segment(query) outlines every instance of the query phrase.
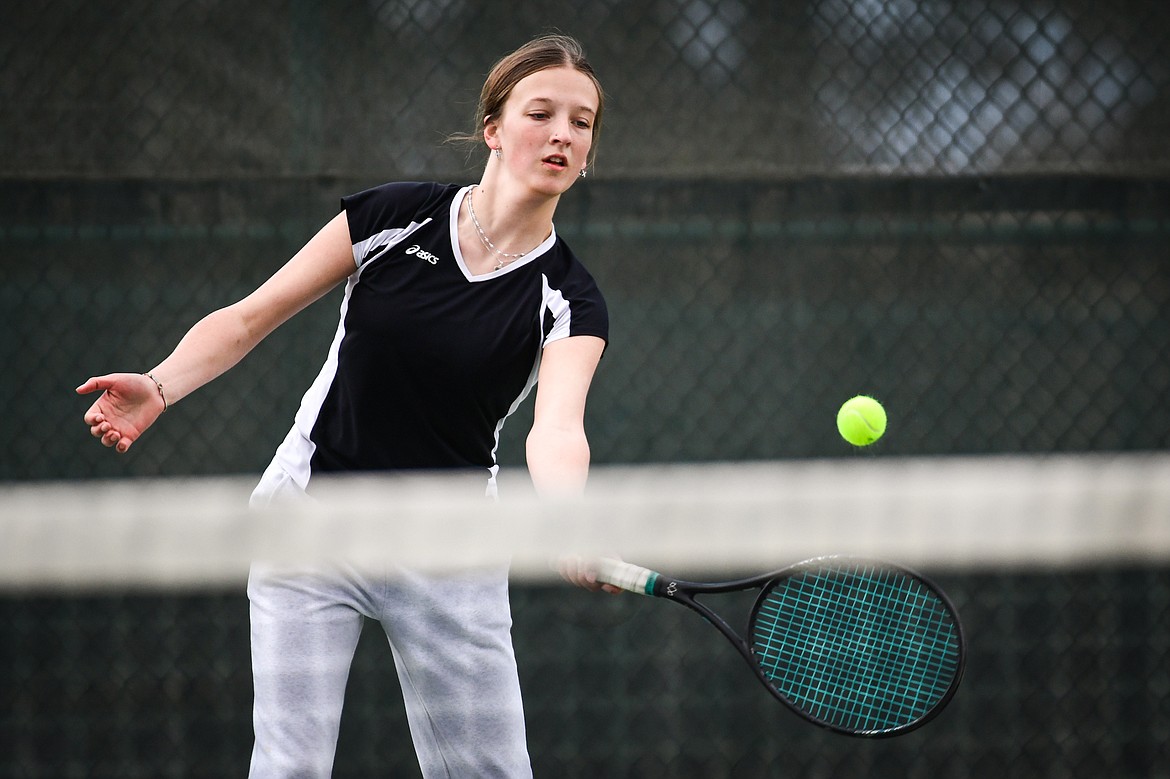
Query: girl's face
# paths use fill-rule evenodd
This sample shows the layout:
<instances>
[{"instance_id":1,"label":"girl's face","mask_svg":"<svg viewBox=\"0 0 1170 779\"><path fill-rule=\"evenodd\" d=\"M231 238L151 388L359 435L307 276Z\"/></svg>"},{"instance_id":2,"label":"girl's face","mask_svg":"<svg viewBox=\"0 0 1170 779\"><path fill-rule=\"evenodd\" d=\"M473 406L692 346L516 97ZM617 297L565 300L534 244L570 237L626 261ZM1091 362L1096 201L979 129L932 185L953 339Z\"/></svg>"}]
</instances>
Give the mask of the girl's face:
<instances>
[{"instance_id":1,"label":"girl's face","mask_svg":"<svg viewBox=\"0 0 1170 779\"><path fill-rule=\"evenodd\" d=\"M559 195L569 188L586 165L592 143L593 129L599 98L597 90L590 77L570 67L558 67L538 71L520 80L513 88L498 117L485 123L484 137L490 148L501 150L503 165L510 175L542 194Z\"/></svg>"}]
</instances>

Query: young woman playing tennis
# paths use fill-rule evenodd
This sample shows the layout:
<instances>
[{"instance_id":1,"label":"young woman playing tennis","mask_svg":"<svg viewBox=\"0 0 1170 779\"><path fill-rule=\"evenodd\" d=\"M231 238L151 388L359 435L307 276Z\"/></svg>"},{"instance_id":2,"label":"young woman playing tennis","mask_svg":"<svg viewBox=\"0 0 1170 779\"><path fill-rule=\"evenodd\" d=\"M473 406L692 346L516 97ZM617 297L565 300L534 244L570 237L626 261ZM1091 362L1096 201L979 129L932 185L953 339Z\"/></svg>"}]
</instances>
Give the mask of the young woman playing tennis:
<instances>
[{"instance_id":1,"label":"young woman playing tennis","mask_svg":"<svg viewBox=\"0 0 1170 779\"><path fill-rule=\"evenodd\" d=\"M253 505L305 498L318 474L401 469L481 469L486 494L495 494L496 446L503 421L536 385L534 421L525 446L530 474L538 490L579 490L588 475L589 449L582 422L587 393L609 333L605 303L590 275L556 234L552 220L559 200L591 163L603 110L603 93L576 40L545 35L498 61L483 87L475 139L486 144L487 162L478 184L392 183L343 198L341 211L282 268L245 299L208 315L189 330L172 354L147 373L118 373L88 379L78 393L102 392L84 418L94 438L125 453L168 407L232 367L275 328L338 285L345 283L340 322L320 373L304 396L294 423L252 496ZM379 620L389 639L402 686L412 735L424 776L530 776L519 684L511 642L506 570L439 578L396 569L377 576L341 565L288 575L256 564L249 579L255 703L251 777L330 775L346 682L364 616ZM593 576L582 569L565 573L572 581L597 590Z\"/></svg>"}]
</instances>

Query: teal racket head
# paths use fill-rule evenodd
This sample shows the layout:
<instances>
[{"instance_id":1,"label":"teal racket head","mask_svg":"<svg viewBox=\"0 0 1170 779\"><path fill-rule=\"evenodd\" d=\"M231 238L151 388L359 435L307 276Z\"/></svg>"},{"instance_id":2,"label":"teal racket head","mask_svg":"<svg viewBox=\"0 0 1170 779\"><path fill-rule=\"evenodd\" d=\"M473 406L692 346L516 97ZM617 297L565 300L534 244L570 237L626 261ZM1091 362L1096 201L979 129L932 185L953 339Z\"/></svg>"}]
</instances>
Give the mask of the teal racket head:
<instances>
[{"instance_id":1,"label":"teal racket head","mask_svg":"<svg viewBox=\"0 0 1170 779\"><path fill-rule=\"evenodd\" d=\"M937 715L953 696L963 673L965 640L957 612L941 590L921 576L900 567L846 558L820 558L793 567L764 587L751 613L749 647L760 677L772 692L800 715L827 728L852 735L875 737L895 735L917 728Z\"/></svg>"}]
</instances>

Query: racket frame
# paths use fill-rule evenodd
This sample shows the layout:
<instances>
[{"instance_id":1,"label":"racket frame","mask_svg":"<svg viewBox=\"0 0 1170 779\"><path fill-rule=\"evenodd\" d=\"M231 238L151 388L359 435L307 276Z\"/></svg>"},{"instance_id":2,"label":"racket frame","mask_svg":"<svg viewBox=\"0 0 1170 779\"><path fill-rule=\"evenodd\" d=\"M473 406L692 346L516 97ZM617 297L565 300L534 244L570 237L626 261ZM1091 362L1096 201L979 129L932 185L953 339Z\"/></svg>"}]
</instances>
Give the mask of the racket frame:
<instances>
[{"instance_id":1,"label":"racket frame","mask_svg":"<svg viewBox=\"0 0 1170 779\"><path fill-rule=\"evenodd\" d=\"M747 662L758 679L773 696L801 718L821 727L846 735L871 739L897 736L913 731L935 718L946 706L954 696L964 673L967 647L966 636L956 608L944 591L930 579L903 566L885 562L842 556L824 556L803 561L783 569L764 574L721 582L698 582L668 577L655 571L619 561L603 560L599 572L599 580L639 594L670 600L691 609L716 628L731 643ZM816 717L779 691L765 672L749 641L741 635L717 612L698 601L697 597L760 589L749 615L746 632L750 635L759 610L776 581L828 566L847 571L851 568L875 567L896 572L915 580L931 591L949 613L956 630L958 660L957 667L948 689L926 712L911 722L891 728L870 731L845 728Z\"/></svg>"}]
</instances>

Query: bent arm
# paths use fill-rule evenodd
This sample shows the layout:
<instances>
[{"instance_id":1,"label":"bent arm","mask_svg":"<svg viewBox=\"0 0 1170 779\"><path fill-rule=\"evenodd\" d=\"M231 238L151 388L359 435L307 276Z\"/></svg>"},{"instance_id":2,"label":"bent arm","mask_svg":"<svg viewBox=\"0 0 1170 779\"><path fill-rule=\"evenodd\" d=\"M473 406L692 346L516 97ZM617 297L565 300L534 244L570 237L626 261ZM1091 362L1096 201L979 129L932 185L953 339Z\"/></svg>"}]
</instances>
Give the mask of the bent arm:
<instances>
[{"instance_id":1,"label":"bent arm","mask_svg":"<svg viewBox=\"0 0 1170 779\"><path fill-rule=\"evenodd\" d=\"M278 271L246 298L206 316L190 329L170 355L150 371L152 379L136 373L119 373L90 378L76 389L79 394L102 393L83 417L101 443L123 453L157 418L168 406L232 368L273 330L326 293L355 271L346 215L343 211L324 227Z\"/></svg>"}]
</instances>

